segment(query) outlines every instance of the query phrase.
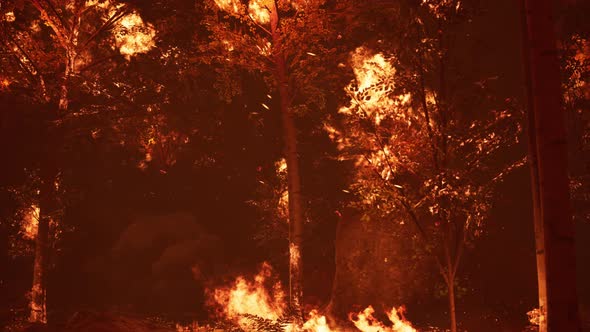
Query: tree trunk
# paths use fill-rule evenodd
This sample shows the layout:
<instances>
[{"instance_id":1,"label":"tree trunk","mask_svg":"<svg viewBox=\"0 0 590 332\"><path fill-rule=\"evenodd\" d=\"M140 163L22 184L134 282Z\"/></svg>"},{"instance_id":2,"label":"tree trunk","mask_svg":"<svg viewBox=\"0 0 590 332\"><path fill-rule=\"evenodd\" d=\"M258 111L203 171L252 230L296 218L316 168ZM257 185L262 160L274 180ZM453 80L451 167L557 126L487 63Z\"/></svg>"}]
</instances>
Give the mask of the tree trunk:
<instances>
[{"instance_id":1,"label":"tree trunk","mask_svg":"<svg viewBox=\"0 0 590 332\"><path fill-rule=\"evenodd\" d=\"M66 58L64 75L60 90L58 105L58 111L51 114L47 114L47 120L44 126L44 151L45 155L42 157L41 174L41 187L39 191L40 210L39 214L38 229L36 237L34 265L33 270L33 280L31 293L30 312L29 321L39 323L47 323L46 302L46 287L47 259L49 252L49 243L50 239L49 226L55 215L56 206L56 184L58 171L53 160L57 152L61 146L61 140L59 136L59 131L53 130L51 120L64 114L67 110L68 106L69 80L74 71L75 52L66 49Z\"/></svg>"},{"instance_id":2,"label":"tree trunk","mask_svg":"<svg viewBox=\"0 0 590 332\"><path fill-rule=\"evenodd\" d=\"M456 308L455 305L455 290L454 286L455 280L455 263L453 262L451 249L453 241L451 241L450 226L448 224L448 230L447 237L445 240L445 251L446 271L443 271L444 274L443 277L446 281L448 294L449 306L450 328L451 332L457 332ZM454 254L457 256L456 259L458 261L460 255Z\"/></svg>"},{"instance_id":3,"label":"tree trunk","mask_svg":"<svg viewBox=\"0 0 590 332\"><path fill-rule=\"evenodd\" d=\"M33 280L30 298L30 312L29 321L37 323L47 323L46 302L45 278L46 264L46 260L48 248L49 219L44 211L45 208L41 205L40 210L35 245L35 253L33 271Z\"/></svg>"},{"instance_id":4,"label":"tree trunk","mask_svg":"<svg viewBox=\"0 0 590 332\"><path fill-rule=\"evenodd\" d=\"M50 231L50 223L54 220L57 207L56 186L58 170L54 161L57 146L56 142L60 142L57 132L50 127L50 120L44 124L44 152L41 158L41 163L40 172L41 182L38 195L39 203L38 227L35 242L35 253L33 271L33 280L31 294L29 321L39 323L47 323L46 302L46 285L50 242L51 238ZM53 117L49 114L47 118L51 119Z\"/></svg>"},{"instance_id":5,"label":"tree trunk","mask_svg":"<svg viewBox=\"0 0 590 332\"><path fill-rule=\"evenodd\" d=\"M281 43L281 37L279 29L279 22L278 9L273 0L270 10L271 29L273 46L273 59L275 67L275 79L279 93L280 103L280 108L283 130L283 138L285 149L285 156L287 167L289 214L289 300L291 308L297 311L301 310L302 290L302 264L301 249L303 226L303 213L302 206L301 185L298 161L297 144L297 135L295 123L291 113L290 102L287 67Z\"/></svg>"},{"instance_id":6,"label":"tree trunk","mask_svg":"<svg viewBox=\"0 0 590 332\"><path fill-rule=\"evenodd\" d=\"M533 216L535 240L535 245L539 309L541 316L546 318L547 291L546 286L544 236L543 221L541 217L539 183L538 164L536 148L535 125L535 117L532 111L534 103L533 95L529 92L527 96L528 122L528 159L530 172L533 212ZM529 54L527 45L529 44L526 21L527 22L525 6L524 0L521 0L521 7L522 32L523 44L524 73L527 80L530 75L530 71ZM538 320L539 332L547 332L547 323L544 318Z\"/></svg>"},{"instance_id":7,"label":"tree trunk","mask_svg":"<svg viewBox=\"0 0 590 332\"><path fill-rule=\"evenodd\" d=\"M569 183L567 169L567 155L565 115L562 105L561 81L554 24L552 16L552 0L525 0L526 27L525 66L529 66L527 72L527 83L529 102L529 114L530 136L534 136L534 141L530 142L531 154L537 160L531 160L531 167L533 184L533 200L538 199L538 205L535 213L538 223L536 237L543 245L537 246L538 258L541 262L540 268L546 268L539 274L540 286L545 282L547 332L555 332L580 331L576 286L574 227L569 204ZM542 306L543 289L540 288L540 303Z\"/></svg>"},{"instance_id":8,"label":"tree trunk","mask_svg":"<svg viewBox=\"0 0 590 332\"><path fill-rule=\"evenodd\" d=\"M448 291L449 309L450 319L451 327L450 325L451 332L457 332L457 325L456 314L455 299L454 278L455 277L449 275L448 278L448 284L447 282Z\"/></svg>"},{"instance_id":9,"label":"tree trunk","mask_svg":"<svg viewBox=\"0 0 590 332\"><path fill-rule=\"evenodd\" d=\"M65 52L64 71L59 91L58 108L57 112L51 112L45 117L49 120L44 125L44 155L40 166L41 186L39 193L40 209L36 242L30 307L31 311L29 318L30 322L47 323L46 302L46 287L47 261L49 253L50 235L50 223L53 219L58 206L56 187L58 168L54 161L62 145L62 138L59 130L54 130L52 121L66 113L69 106L69 86L71 77L77 73L76 62L80 21L81 3L76 3L75 14L72 19L72 25L69 31L64 31L55 25L50 23L51 19L44 8L39 3L34 2L35 7L40 11L42 18L53 30ZM45 87L45 83L41 76L41 86L44 99L49 102L50 100Z\"/></svg>"}]
</instances>

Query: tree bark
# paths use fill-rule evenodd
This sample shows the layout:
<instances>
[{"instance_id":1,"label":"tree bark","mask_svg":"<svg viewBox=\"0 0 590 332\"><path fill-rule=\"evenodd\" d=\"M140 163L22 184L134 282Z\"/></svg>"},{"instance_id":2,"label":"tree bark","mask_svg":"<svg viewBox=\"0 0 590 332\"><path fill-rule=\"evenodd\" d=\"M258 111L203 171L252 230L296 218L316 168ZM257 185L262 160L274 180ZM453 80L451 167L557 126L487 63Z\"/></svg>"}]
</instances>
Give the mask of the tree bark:
<instances>
[{"instance_id":1,"label":"tree bark","mask_svg":"<svg viewBox=\"0 0 590 332\"><path fill-rule=\"evenodd\" d=\"M535 251L537 271L538 300L539 304L539 311L543 318L538 320L539 332L547 332L546 315L547 292L546 286L544 236L543 223L541 216L540 205L539 179L537 154L536 150L535 123L534 113L532 111L534 103L532 93L527 93L528 124L527 132L528 140L528 158L532 196L533 216L535 243ZM527 45L529 44L527 28L527 20L524 0L521 0L521 14L523 46L524 72L526 78L530 77L530 71L529 54Z\"/></svg>"},{"instance_id":2,"label":"tree bark","mask_svg":"<svg viewBox=\"0 0 590 332\"><path fill-rule=\"evenodd\" d=\"M445 254L446 268L445 275L442 275L446 282L448 294L449 306L450 328L451 332L457 332L457 321L456 317L455 296L455 290L454 286L455 280L455 265L456 265L452 258L452 254L456 256L457 264L459 259L458 253L452 253L451 251L452 245L451 226L447 224L447 235L445 241Z\"/></svg>"},{"instance_id":3,"label":"tree bark","mask_svg":"<svg viewBox=\"0 0 590 332\"><path fill-rule=\"evenodd\" d=\"M552 2L548 0L524 0L524 7L526 22L523 26L526 38L524 48L529 110L529 146L535 225L539 288L539 301L541 306L545 305L546 331L555 332L580 331L576 286L574 227L569 204L569 182L567 170L567 153L565 115L562 105L561 81L554 23L552 15Z\"/></svg>"},{"instance_id":4,"label":"tree bark","mask_svg":"<svg viewBox=\"0 0 590 332\"><path fill-rule=\"evenodd\" d=\"M32 287L30 295L30 310L29 321L37 323L47 323L46 300L45 277L48 246L49 228L50 219L44 210L46 209L45 204L41 204L39 214L37 232L35 242L35 253L33 271L33 278Z\"/></svg>"},{"instance_id":5,"label":"tree bark","mask_svg":"<svg viewBox=\"0 0 590 332\"><path fill-rule=\"evenodd\" d=\"M303 291L302 282L303 278L301 249L303 228L303 217L301 187L297 148L297 133L295 124L291 113L287 66L282 47L279 25L278 9L273 0L270 10L270 19L273 48L273 59L275 67L275 77L280 99L280 108L283 130L283 138L285 149L285 156L287 168L289 215L289 302L292 309L300 312Z\"/></svg>"},{"instance_id":6,"label":"tree bark","mask_svg":"<svg viewBox=\"0 0 590 332\"><path fill-rule=\"evenodd\" d=\"M451 324L451 332L457 332L457 325L456 314L455 299L454 278L455 277L449 275L448 278L448 291L449 309Z\"/></svg>"}]
</instances>

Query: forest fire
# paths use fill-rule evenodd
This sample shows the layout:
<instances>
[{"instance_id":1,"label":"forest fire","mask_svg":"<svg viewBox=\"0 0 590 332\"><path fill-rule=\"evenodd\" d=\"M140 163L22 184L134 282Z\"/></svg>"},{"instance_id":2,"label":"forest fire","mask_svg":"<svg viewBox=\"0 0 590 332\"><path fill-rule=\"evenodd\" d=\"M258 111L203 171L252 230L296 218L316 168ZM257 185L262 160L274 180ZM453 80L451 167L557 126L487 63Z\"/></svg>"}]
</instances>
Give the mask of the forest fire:
<instances>
[{"instance_id":1,"label":"forest fire","mask_svg":"<svg viewBox=\"0 0 590 332\"><path fill-rule=\"evenodd\" d=\"M336 327L330 327L325 316L316 309L312 309L307 315L307 320L302 323L289 322L289 317L286 317L287 305L280 281L268 282L274 279L272 267L266 261L261 267L259 272L250 280L243 276L237 277L232 286L217 288L208 292L211 299L211 305L222 315L235 323L248 332L258 331L259 327L255 322L259 319L270 321L281 327L285 332L296 332L300 331L311 332L336 332L340 330ZM393 308L388 314L391 326L382 323L373 316L374 308L370 306L359 313L349 313L349 318L359 331L366 332L417 332L403 316L405 307ZM267 290L270 285L272 291ZM279 322L286 319L284 323Z\"/></svg>"},{"instance_id":2,"label":"forest fire","mask_svg":"<svg viewBox=\"0 0 590 332\"><path fill-rule=\"evenodd\" d=\"M590 29L590 1L334 0L0 0L0 201L0 275L0 328L9 332L78 332L83 331L140 332L319 332L514 331L566 332L590 329L590 284L578 281L590 279Z\"/></svg>"}]
</instances>

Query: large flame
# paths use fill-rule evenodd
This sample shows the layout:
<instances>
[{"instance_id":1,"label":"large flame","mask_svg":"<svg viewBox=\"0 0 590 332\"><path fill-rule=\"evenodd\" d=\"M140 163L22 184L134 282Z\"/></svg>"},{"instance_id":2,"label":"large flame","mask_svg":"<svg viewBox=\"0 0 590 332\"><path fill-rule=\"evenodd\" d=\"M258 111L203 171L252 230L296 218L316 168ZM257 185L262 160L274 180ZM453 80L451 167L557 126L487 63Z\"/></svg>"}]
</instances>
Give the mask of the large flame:
<instances>
[{"instance_id":1,"label":"large flame","mask_svg":"<svg viewBox=\"0 0 590 332\"><path fill-rule=\"evenodd\" d=\"M417 122L422 121L420 114L412 108L412 97L410 93L401 92L396 94L394 90L396 69L393 64L395 58L386 56L380 53L375 53L364 47L358 47L351 55L351 65L356 78L347 86L346 90L351 99L350 104L341 108L338 112L349 118L372 123L373 136L369 135L369 140L358 131L351 130L346 134L329 125L325 125L325 129L332 140L338 143L338 148L343 151L353 145L352 140L361 140L366 152L347 156L355 160L358 169L370 168L378 173L386 181L390 180L393 175L399 171L399 167L407 168L410 164L407 160L408 147L415 143L415 137L409 137L408 130L397 130L406 128ZM427 103L435 103L435 96L431 93L426 94ZM365 196L371 205L373 203L371 197Z\"/></svg>"},{"instance_id":2,"label":"large flame","mask_svg":"<svg viewBox=\"0 0 590 332\"><path fill-rule=\"evenodd\" d=\"M248 11L251 18L260 24L266 24L270 22L270 12L271 4L270 2L275 0L252 0L249 2Z\"/></svg>"},{"instance_id":3,"label":"large flame","mask_svg":"<svg viewBox=\"0 0 590 332\"><path fill-rule=\"evenodd\" d=\"M272 277L272 268L266 261L262 265L257 275L249 279L242 276L236 278L232 286L230 287L215 289L212 293L213 299L222 312L225 317L233 321L246 331L252 330L248 316L254 316L268 320L277 321L284 316L287 305L285 301L285 296L280 282L272 283L272 291L267 291L268 282ZM301 325L297 325L294 323L288 324L284 327L285 331L332 332L327 323L326 317L322 315L316 310L312 310L308 316L310 318Z\"/></svg>"},{"instance_id":4,"label":"large flame","mask_svg":"<svg viewBox=\"0 0 590 332\"><path fill-rule=\"evenodd\" d=\"M115 44L113 47L119 49L119 52L129 61L135 54L146 53L155 46L155 39L156 31L152 25L144 22L140 15L135 11L125 15L118 20L114 26L113 30L113 34L115 38ZM112 2L111 0L86 0L85 6L99 8L103 11L103 20L107 21L118 14L125 4Z\"/></svg>"},{"instance_id":5,"label":"large flame","mask_svg":"<svg viewBox=\"0 0 590 332\"><path fill-rule=\"evenodd\" d=\"M231 286L218 288L209 293L215 305L223 316L239 325L244 331L255 331L251 324L251 317L253 316L275 322L284 317L287 306L284 293L280 282L269 283L272 278L273 269L266 261L262 265L258 274L251 278L241 276L237 277ZM403 316L405 307L394 308L387 314L392 326L387 326L373 317L374 309L370 306L358 314L350 313L349 318L361 332L417 332ZM300 323L290 323L283 326L285 332L335 332L339 329L334 329L329 326L325 315L321 314L316 308L309 312L307 321ZM267 286L272 289L268 291Z\"/></svg>"},{"instance_id":6,"label":"large flame","mask_svg":"<svg viewBox=\"0 0 590 332\"><path fill-rule=\"evenodd\" d=\"M391 328L377 320L373 315L375 312L371 305L364 310L356 315L356 319L352 313L349 317L354 324L360 331L367 332L417 332L410 323L403 318L403 306L398 309L394 308L387 314L392 324Z\"/></svg>"},{"instance_id":7,"label":"large flame","mask_svg":"<svg viewBox=\"0 0 590 332\"><path fill-rule=\"evenodd\" d=\"M332 331L328 325L325 316L322 315L315 309L310 312L309 316L310 318L303 324L302 328L304 331L315 332L330 332Z\"/></svg>"},{"instance_id":8,"label":"large flame","mask_svg":"<svg viewBox=\"0 0 590 332\"><path fill-rule=\"evenodd\" d=\"M283 315L286 305L284 298L284 293L279 282L274 283L272 292L267 291L265 286L272 275L272 268L267 262L263 263L259 272L252 281L241 276L237 278L232 286L228 288L218 288L213 291L213 299L221 308L225 316L242 326L247 325L243 317L245 315L251 315L270 320L277 320Z\"/></svg>"},{"instance_id":9,"label":"large flame","mask_svg":"<svg viewBox=\"0 0 590 332\"><path fill-rule=\"evenodd\" d=\"M358 47L351 55L351 64L356 79L348 85L346 89L351 97L351 105L347 107L342 107L339 112L345 114L360 113L361 116L370 118L378 126L384 118L392 117L397 119L406 118L406 112L398 112L402 108L407 109L412 95L408 93L397 95L392 94L395 85L393 80L396 70L391 61L380 53L374 54L368 49L364 47Z\"/></svg>"}]
</instances>

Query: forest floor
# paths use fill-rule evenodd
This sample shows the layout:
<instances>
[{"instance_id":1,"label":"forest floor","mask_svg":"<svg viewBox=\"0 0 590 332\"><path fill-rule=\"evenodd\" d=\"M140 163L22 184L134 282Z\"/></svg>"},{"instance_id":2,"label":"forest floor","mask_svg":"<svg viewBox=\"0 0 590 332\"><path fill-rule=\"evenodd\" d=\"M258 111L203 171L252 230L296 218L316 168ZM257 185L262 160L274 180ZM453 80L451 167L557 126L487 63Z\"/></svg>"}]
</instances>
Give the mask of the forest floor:
<instances>
[{"instance_id":1,"label":"forest floor","mask_svg":"<svg viewBox=\"0 0 590 332\"><path fill-rule=\"evenodd\" d=\"M139 315L87 311L75 313L66 321L43 325L34 325L27 323L22 319L17 319L6 326L2 331L11 332L134 332L247 332L228 322L217 322L180 324L156 317L143 317ZM482 332L518 332L535 331L532 327L523 326L521 322L504 322L496 324L490 324L481 320L463 322L464 329L459 331ZM448 330L431 326L416 326L416 331L427 332L443 332ZM264 331L271 332L280 331L271 327L254 329L250 331ZM334 329L338 332L349 332L348 330ZM350 331L359 331L355 329Z\"/></svg>"}]
</instances>

